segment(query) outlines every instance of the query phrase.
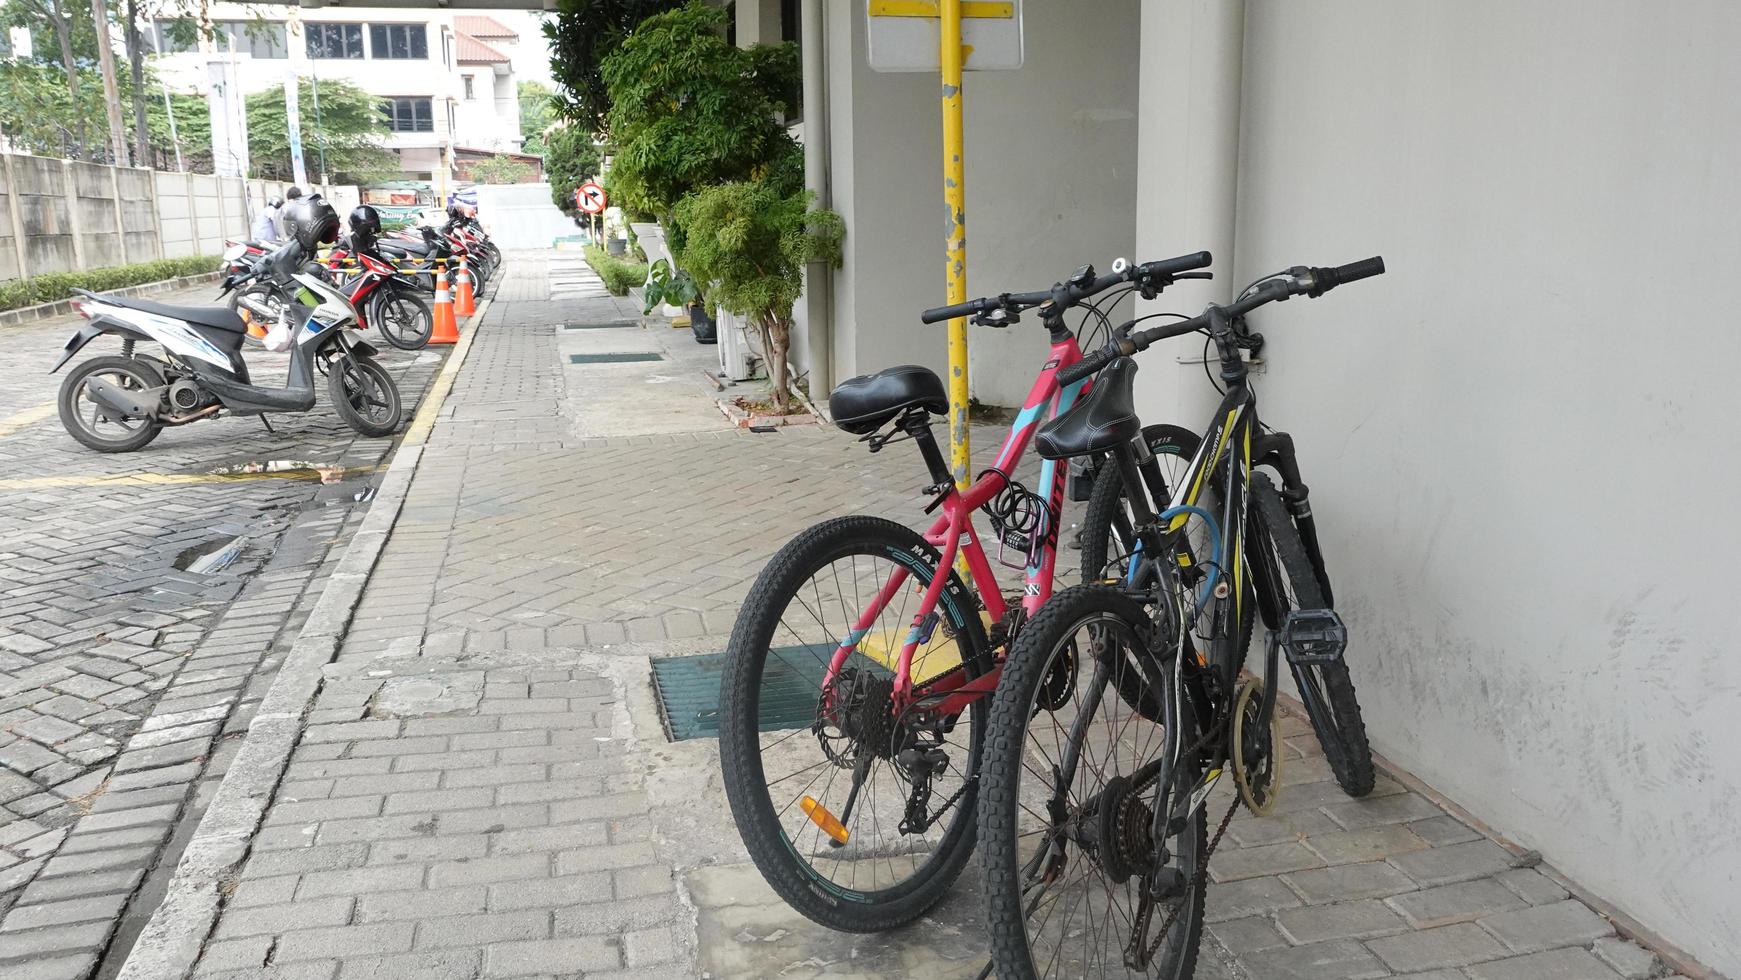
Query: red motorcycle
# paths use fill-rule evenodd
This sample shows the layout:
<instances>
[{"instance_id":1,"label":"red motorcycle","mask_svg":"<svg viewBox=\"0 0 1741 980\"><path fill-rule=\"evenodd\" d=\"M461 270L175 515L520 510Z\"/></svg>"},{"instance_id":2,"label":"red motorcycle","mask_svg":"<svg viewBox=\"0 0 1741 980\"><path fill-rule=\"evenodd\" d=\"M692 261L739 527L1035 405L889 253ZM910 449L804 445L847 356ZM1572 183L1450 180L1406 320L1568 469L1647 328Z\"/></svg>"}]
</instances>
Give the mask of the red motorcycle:
<instances>
[{"instance_id":1,"label":"red motorcycle","mask_svg":"<svg viewBox=\"0 0 1741 980\"><path fill-rule=\"evenodd\" d=\"M358 219L353 211L351 238L340 242L324 264L337 277L335 281L357 309L359 324L365 328L373 326L390 345L403 350L417 350L426 346L433 332L433 316L428 304L419 294L419 286L413 276L400 272L392 261L375 248L368 235L357 233Z\"/></svg>"}]
</instances>

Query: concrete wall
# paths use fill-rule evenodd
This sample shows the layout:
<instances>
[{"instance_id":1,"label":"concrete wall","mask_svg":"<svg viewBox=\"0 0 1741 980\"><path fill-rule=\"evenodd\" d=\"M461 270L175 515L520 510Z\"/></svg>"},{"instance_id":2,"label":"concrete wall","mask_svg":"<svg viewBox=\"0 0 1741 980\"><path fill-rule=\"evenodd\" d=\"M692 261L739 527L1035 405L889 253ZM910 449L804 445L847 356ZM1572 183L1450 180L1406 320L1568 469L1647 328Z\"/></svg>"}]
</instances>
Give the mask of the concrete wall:
<instances>
[{"instance_id":1,"label":"concrete wall","mask_svg":"<svg viewBox=\"0 0 1741 980\"><path fill-rule=\"evenodd\" d=\"M41 274L85 270L168 258L222 253L225 239L246 236L253 216L269 195L282 195L287 183L108 166L13 154L0 154L0 281ZM323 192L343 218L359 199L355 187L311 185L310 189Z\"/></svg>"},{"instance_id":2,"label":"concrete wall","mask_svg":"<svg viewBox=\"0 0 1741 980\"><path fill-rule=\"evenodd\" d=\"M1251 0L1246 13L1235 248L1216 268L1231 283L1295 263L1333 264L1383 252L1391 273L1316 301L1296 300L1253 318L1270 341L1267 372L1257 380L1265 419L1296 434L1341 606L1355 636L1348 653L1375 746L1559 869L1720 971L1741 975L1740 682L1732 609L1741 530L1726 514L1741 472L1731 419L1741 404L1731 373L1741 350L1722 289L1741 258L1741 101L1741 8L1718 0L1661 4L1638 0L1295 3ZM1149 362L1141 391L1150 408L1165 406L1168 381L1204 386L1198 369ZM1145 87L1145 96L1176 106L1192 93Z\"/></svg>"},{"instance_id":3,"label":"concrete wall","mask_svg":"<svg viewBox=\"0 0 1741 980\"><path fill-rule=\"evenodd\" d=\"M1088 261L1104 268L1133 249L1132 202L1136 186L1137 0L1096 0L1072 5L1026 4L1027 63L1020 72L971 72L966 79L968 295L1043 288ZM876 74L865 63L866 20L861 7L850 13L829 10L830 177L835 207L847 219L846 264L835 278L833 360L837 379L911 361L943 371L947 363L945 325L920 325L918 312L944 302L945 211L942 198L939 84L935 74ZM970 379L975 397L992 404L1019 405L1039 368L1046 345L1043 329L1031 318L1007 332L974 327Z\"/></svg>"}]
</instances>

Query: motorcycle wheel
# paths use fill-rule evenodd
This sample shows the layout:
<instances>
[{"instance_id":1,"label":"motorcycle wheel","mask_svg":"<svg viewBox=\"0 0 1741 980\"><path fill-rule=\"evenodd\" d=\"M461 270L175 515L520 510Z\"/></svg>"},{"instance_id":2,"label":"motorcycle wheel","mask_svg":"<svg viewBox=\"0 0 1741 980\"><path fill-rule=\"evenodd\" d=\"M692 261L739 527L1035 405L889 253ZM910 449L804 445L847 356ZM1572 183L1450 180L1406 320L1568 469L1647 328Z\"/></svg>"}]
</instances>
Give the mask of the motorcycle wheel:
<instances>
[{"instance_id":1,"label":"motorcycle wheel","mask_svg":"<svg viewBox=\"0 0 1741 980\"><path fill-rule=\"evenodd\" d=\"M165 383L159 371L148 362L135 358L104 355L82 363L64 379L58 398L59 414L64 427L73 438L88 448L105 453L133 452L150 443L163 428L155 419L108 419L104 417L108 410L86 396L86 382L94 377L105 376L125 390L141 390L162 387Z\"/></svg>"},{"instance_id":2,"label":"motorcycle wheel","mask_svg":"<svg viewBox=\"0 0 1741 980\"><path fill-rule=\"evenodd\" d=\"M336 412L346 424L362 435L373 437L390 436L396 431L402 418L402 407L400 394L391 375L372 358L356 354L335 358L329 366L328 375L329 394Z\"/></svg>"},{"instance_id":3,"label":"motorcycle wheel","mask_svg":"<svg viewBox=\"0 0 1741 980\"><path fill-rule=\"evenodd\" d=\"M420 297L403 288L379 293L369 313L369 321L390 345L401 350L417 350L426 347L432 335L433 320L429 305Z\"/></svg>"}]
</instances>

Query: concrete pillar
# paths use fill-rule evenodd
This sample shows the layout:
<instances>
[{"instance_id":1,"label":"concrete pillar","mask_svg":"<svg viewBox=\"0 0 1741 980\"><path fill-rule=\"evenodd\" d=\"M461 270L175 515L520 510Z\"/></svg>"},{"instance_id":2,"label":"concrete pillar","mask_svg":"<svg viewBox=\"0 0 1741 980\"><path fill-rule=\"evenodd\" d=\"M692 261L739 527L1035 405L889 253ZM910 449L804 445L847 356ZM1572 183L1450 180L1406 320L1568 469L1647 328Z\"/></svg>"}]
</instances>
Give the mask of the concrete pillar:
<instances>
[{"instance_id":1,"label":"concrete pillar","mask_svg":"<svg viewBox=\"0 0 1741 980\"><path fill-rule=\"evenodd\" d=\"M737 0L735 7L736 40L739 47L747 47L756 43L768 44L780 42L781 37L780 0Z\"/></svg>"},{"instance_id":2,"label":"concrete pillar","mask_svg":"<svg viewBox=\"0 0 1741 980\"><path fill-rule=\"evenodd\" d=\"M9 215L19 277L21 279L28 278L30 274L28 266L22 215L18 198L18 186L14 171L11 154L0 154L0 161L3 161L8 191Z\"/></svg>"},{"instance_id":3,"label":"concrete pillar","mask_svg":"<svg viewBox=\"0 0 1741 980\"><path fill-rule=\"evenodd\" d=\"M826 0L803 0L800 20L802 33L803 139L805 159L805 186L815 197L816 207L831 208L828 156L828 97L826 51ZM834 374L832 360L832 269L825 263L813 263L806 270L804 300L806 305L807 357L812 397L821 401L832 388Z\"/></svg>"},{"instance_id":4,"label":"concrete pillar","mask_svg":"<svg viewBox=\"0 0 1741 980\"><path fill-rule=\"evenodd\" d=\"M158 189L157 173L154 169L150 174L150 179L148 184L152 214L152 223L155 258L160 260L166 256L166 249Z\"/></svg>"},{"instance_id":5,"label":"concrete pillar","mask_svg":"<svg viewBox=\"0 0 1741 980\"><path fill-rule=\"evenodd\" d=\"M1234 233L1245 9L1245 0L1143 0L1141 23L1141 64L1138 138L1137 261L1148 261L1203 249L1214 253L1214 281L1186 281L1175 286L1150 307L1195 314L1208 302L1226 302L1242 283L1235 281ZM1139 405L1145 419L1174 421L1195 428L1202 424L1215 403L1213 391L1203 381L1201 364L1178 364L1178 359L1201 357L1201 339L1183 338L1153 348L1143 367L1165 382L1138 384Z\"/></svg>"},{"instance_id":6,"label":"concrete pillar","mask_svg":"<svg viewBox=\"0 0 1741 980\"><path fill-rule=\"evenodd\" d=\"M82 239L83 230L79 214L77 190L72 168L72 161L63 159L62 164L65 196L69 213L69 224L73 245L75 266L77 271L86 271L88 267L84 243Z\"/></svg>"},{"instance_id":7,"label":"concrete pillar","mask_svg":"<svg viewBox=\"0 0 1741 980\"><path fill-rule=\"evenodd\" d=\"M117 237L117 251L122 265L129 264L132 260L127 247L125 224L122 210L123 206L118 177L119 166L109 166L109 170L112 199L114 207L114 220Z\"/></svg>"}]
</instances>

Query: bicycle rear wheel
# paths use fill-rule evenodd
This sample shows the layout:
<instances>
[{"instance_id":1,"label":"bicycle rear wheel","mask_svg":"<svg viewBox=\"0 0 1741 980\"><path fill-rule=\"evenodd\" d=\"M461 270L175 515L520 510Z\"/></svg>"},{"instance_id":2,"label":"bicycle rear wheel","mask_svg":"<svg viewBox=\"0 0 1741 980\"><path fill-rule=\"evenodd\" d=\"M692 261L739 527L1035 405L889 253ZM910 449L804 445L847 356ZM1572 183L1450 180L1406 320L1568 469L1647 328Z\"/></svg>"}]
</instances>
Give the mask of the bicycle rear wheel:
<instances>
[{"instance_id":1,"label":"bicycle rear wheel","mask_svg":"<svg viewBox=\"0 0 1741 980\"><path fill-rule=\"evenodd\" d=\"M913 530L883 519L859 516L830 520L804 532L774 555L747 597L729 642L721 692L720 747L724 781L733 816L750 855L772 887L800 913L834 930L877 932L909 922L933 906L957 877L974 847L975 784L989 699L981 698L955 717L891 710L896 659L937 570L938 554ZM990 653L976 603L953 573L934 612L923 621L910 675L920 685L958 671L970 679L990 669ZM825 675L838 646L851 640L854 650L832 680ZM877 608L867 624L860 616Z\"/></svg>"},{"instance_id":2,"label":"bicycle rear wheel","mask_svg":"<svg viewBox=\"0 0 1741 980\"><path fill-rule=\"evenodd\" d=\"M1362 797L1373 791L1375 776L1371 753L1355 688L1345 662L1338 660L1330 664L1289 665L1304 706L1338 784L1349 796ZM1251 500L1262 534L1250 546L1269 549L1268 567L1278 573L1277 581L1267 584L1278 627L1290 610L1327 608L1322 590L1296 528L1278 491L1266 473L1254 473L1251 478Z\"/></svg>"},{"instance_id":3,"label":"bicycle rear wheel","mask_svg":"<svg viewBox=\"0 0 1741 980\"><path fill-rule=\"evenodd\" d=\"M1186 980L1193 976L1203 921L1207 848L1205 810L1198 806L1165 841L1164 858L1153 836L1153 815L1162 781L1160 760L1177 757L1171 800L1195 787L1202 768L1196 753L1184 751L1196 741L1195 711L1172 711L1174 731L1153 722L1111 691L1159 683L1162 702L1174 697L1169 659L1156 657L1156 636L1142 604L1108 586L1079 586L1056 594L1022 630L1004 666L987 734L979 817L994 973L1001 978L1131 976ZM1158 882L1164 897L1147 899Z\"/></svg>"}]
</instances>

